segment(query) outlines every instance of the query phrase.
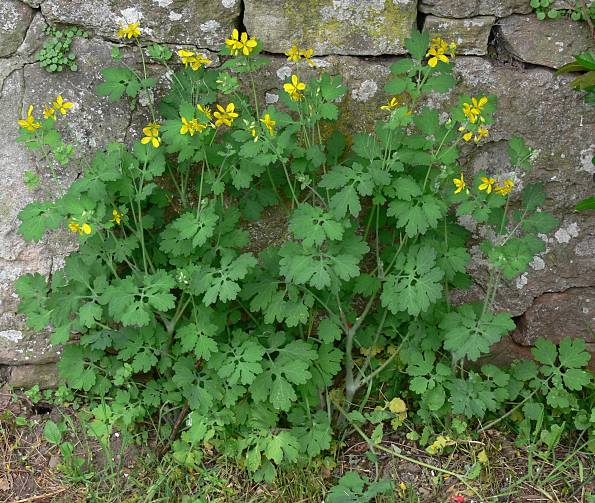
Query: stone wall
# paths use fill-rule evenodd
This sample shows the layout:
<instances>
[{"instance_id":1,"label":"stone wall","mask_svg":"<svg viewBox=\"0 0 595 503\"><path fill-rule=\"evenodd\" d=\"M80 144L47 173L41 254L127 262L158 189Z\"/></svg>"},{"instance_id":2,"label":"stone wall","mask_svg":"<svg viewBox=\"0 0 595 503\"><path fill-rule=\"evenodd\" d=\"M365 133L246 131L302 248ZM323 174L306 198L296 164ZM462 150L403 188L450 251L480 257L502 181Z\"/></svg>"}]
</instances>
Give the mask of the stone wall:
<instances>
[{"instance_id":1,"label":"stone wall","mask_svg":"<svg viewBox=\"0 0 595 503\"><path fill-rule=\"evenodd\" d=\"M525 355L536 337L583 336L595 350L594 328L595 300L595 222L592 214L573 212L574 203L593 193L594 171L591 159L595 152L594 108L584 105L580 96L568 87L569 77L556 77L553 70L572 60L572 56L594 45L586 25L566 20L539 22L531 12L528 0L377 0L3 0L0 4L0 265L0 380L16 385L51 384L56 380L54 363L60 352L48 344L47 334L31 333L16 312L18 301L12 284L21 273L37 271L47 274L61 266L63 256L74 248L72 238L59 233L39 244L27 244L16 235L19 209L36 197L59 193L77 174L75 169L59 169L53 178L16 140L17 132L16 118L25 114L30 103L40 110L45 102L59 94L76 103L65 134L89 151L115 138L124 141L134 138L143 119L123 103L111 104L93 94L101 68L110 64L111 49L118 43L114 33L119 22L141 22L144 40L171 44L172 50L186 45L210 51L217 50L233 27L244 28L263 41L274 63L259 80L260 94L271 104L278 100L278 91L289 70L282 53L294 44L315 49L317 67L343 75L351 91L342 106L350 129L367 129L378 113L378 104L386 98L382 90L391 63L405 52L404 41L413 26L423 27L458 44L456 66L459 92L494 94L498 96L498 111L486 145L463 152L465 170L471 174L481 169L499 175L511 172L505 154L507 138L521 134L530 146L539 150L535 171L521 178L514 174L518 187L537 178L545 181L549 197L545 205L560 218L561 227L546 237L547 251L533 260L530 271L502 288L496 307L511 310L518 319L518 329L495 349L495 356ZM34 55L44 42L44 29L49 24L81 26L91 34L88 39L77 38L73 46L79 70L49 74L36 63ZM34 169L42 178L42 186L35 194L24 185L23 173ZM481 293L484 268L479 260L474 262L475 293ZM454 94L430 101L453 99Z\"/></svg>"}]
</instances>

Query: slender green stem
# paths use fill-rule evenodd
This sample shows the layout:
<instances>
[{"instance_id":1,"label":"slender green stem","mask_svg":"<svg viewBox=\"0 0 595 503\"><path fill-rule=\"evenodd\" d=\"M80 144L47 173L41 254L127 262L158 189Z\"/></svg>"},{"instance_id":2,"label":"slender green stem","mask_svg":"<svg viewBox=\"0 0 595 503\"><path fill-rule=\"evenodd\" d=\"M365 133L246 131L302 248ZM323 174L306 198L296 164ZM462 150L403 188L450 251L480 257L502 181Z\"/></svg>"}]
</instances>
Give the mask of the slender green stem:
<instances>
[{"instance_id":1,"label":"slender green stem","mask_svg":"<svg viewBox=\"0 0 595 503\"><path fill-rule=\"evenodd\" d=\"M535 395L539 390L538 388L535 390L523 400L517 404L511 409L501 416L482 427L478 431L479 433L484 432L492 428L503 420L507 418L517 410ZM549 377L546 381L549 381Z\"/></svg>"},{"instance_id":2,"label":"slender green stem","mask_svg":"<svg viewBox=\"0 0 595 503\"><path fill-rule=\"evenodd\" d=\"M141 86L144 92L146 93L147 101L152 118L153 122L156 122L156 114L153 105L152 100L150 97L149 92L147 88L143 86ZM139 51L141 55L141 61L142 63L144 80L146 80L148 75L147 73L147 69L144 54L143 48L137 38L136 40L137 44L139 48Z\"/></svg>"},{"instance_id":3,"label":"slender green stem","mask_svg":"<svg viewBox=\"0 0 595 503\"><path fill-rule=\"evenodd\" d=\"M403 247L407 241L408 237L407 235L403 236L402 234L399 234L399 246L389 265L384 272L385 276L389 274L393 267Z\"/></svg>"},{"instance_id":4,"label":"slender green stem","mask_svg":"<svg viewBox=\"0 0 595 503\"><path fill-rule=\"evenodd\" d=\"M299 206L300 204L293 187L285 162L282 162L283 169L292 195L292 206L294 202L296 206Z\"/></svg>"},{"instance_id":5,"label":"slender green stem","mask_svg":"<svg viewBox=\"0 0 595 503\"><path fill-rule=\"evenodd\" d=\"M350 330L354 333L357 332L369 313L371 308L373 304L376 299L376 294L371 296L359 317L357 319L353 326Z\"/></svg>"},{"instance_id":6,"label":"slender green stem","mask_svg":"<svg viewBox=\"0 0 595 503\"><path fill-rule=\"evenodd\" d=\"M146 168L147 161L144 165L140 183L136 191L138 220L137 224L139 233L139 239L141 247L143 260L143 267L146 275L148 273L147 260L147 253L145 245L141 203L140 197L140 193L142 190L144 182L144 171Z\"/></svg>"},{"instance_id":7,"label":"slender green stem","mask_svg":"<svg viewBox=\"0 0 595 503\"><path fill-rule=\"evenodd\" d=\"M444 285L445 293L445 299L447 307L447 310L450 311L451 309L450 301L449 296L449 285L448 280L445 273ZM444 218L444 235L445 249L448 250L448 235L447 220L448 219Z\"/></svg>"},{"instance_id":8,"label":"slender green stem","mask_svg":"<svg viewBox=\"0 0 595 503\"><path fill-rule=\"evenodd\" d=\"M255 108L256 116L257 120L259 120L260 116L258 102L255 84L254 81L253 75L251 72L250 76L252 92L253 92L253 96Z\"/></svg>"},{"instance_id":9,"label":"slender green stem","mask_svg":"<svg viewBox=\"0 0 595 503\"><path fill-rule=\"evenodd\" d=\"M374 348L377 344L385 322L388 314L388 310L384 310L381 320L377 328L374 340L371 347ZM360 374L363 376L369 365L372 357L371 351L367 356L362 366L359 370Z\"/></svg>"},{"instance_id":10,"label":"slender green stem","mask_svg":"<svg viewBox=\"0 0 595 503\"><path fill-rule=\"evenodd\" d=\"M340 404L333 400L333 403L337 409L347 420L353 428L362 438L368 445L373 452L376 449L408 462L415 464L422 467L454 477L462 483L474 494L478 497L482 497L472 486L467 483L465 476L456 473L437 466L426 463L402 454L393 449L389 449L381 445L376 445L360 427L354 422L350 418L347 412L342 408Z\"/></svg>"},{"instance_id":11,"label":"slender green stem","mask_svg":"<svg viewBox=\"0 0 595 503\"><path fill-rule=\"evenodd\" d=\"M329 308L329 307L322 299L309 289L306 287L302 286L302 288L306 291L326 310L330 317L334 321L340 318L333 310Z\"/></svg>"},{"instance_id":12,"label":"slender green stem","mask_svg":"<svg viewBox=\"0 0 595 503\"><path fill-rule=\"evenodd\" d=\"M368 220L364 234L364 239L362 240L367 241L368 236L374 214L377 210L377 205L373 204Z\"/></svg>"},{"instance_id":13,"label":"slender green stem","mask_svg":"<svg viewBox=\"0 0 595 503\"><path fill-rule=\"evenodd\" d=\"M372 381L375 377L383 371L395 358L398 354L398 352L395 352L376 369L362 380L360 384L360 386Z\"/></svg>"},{"instance_id":14,"label":"slender green stem","mask_svg":"<svg viewBox=\"0 0 595 503\"><path fill-rule=\"evenodd\" d=\"M341 316L345 328L345 332L347 336L346 341L345 359L346 367L346 378L345 389L346 399L350 402L360 386L354 376L354 369L353 346L354 338L357 332L366 318L376 298L376 294L372 295L368 301L361 314L351 328L349 326L344 316L340 305L340 301L336 293Z\"/></svg>"},{"instance_id":15,"label":"slender green stem","mask_svg":"<svg viewBox=\"0 0 595 503\"><path fill-rule=\"evenodd\" d=\"M375 231L375 250L377 269L378 273L378 277L381 281L385 279L384 265L381 259L380 254L379 231L379 216L380 212L378 211L376 212Z\"/></svg>"},{"instance_id":16,"label":"slender green stem","mask_svg":"<svg viewBox=\"0 0 595 503\"><path fill-rule=\"evenodd\" d=\"M182 293L176 312L169 322L166 326L168 333L173 334L178 321L183 315L187 306L193 301L192 296L188 296L188 297L184 303L181 302L183 298L183 294Z\"/></svg>"}]
</instances>

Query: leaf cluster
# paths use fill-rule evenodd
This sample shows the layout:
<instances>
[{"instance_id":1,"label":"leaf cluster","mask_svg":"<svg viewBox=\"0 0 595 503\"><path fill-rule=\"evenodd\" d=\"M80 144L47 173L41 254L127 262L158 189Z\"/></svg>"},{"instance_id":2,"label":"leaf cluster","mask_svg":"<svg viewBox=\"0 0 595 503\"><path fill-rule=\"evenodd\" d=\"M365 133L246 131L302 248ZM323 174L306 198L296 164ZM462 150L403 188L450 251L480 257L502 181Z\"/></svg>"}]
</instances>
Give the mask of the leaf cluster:
<instances>
[{"instance_id":1,"label":"leaf cluster","mask_svg":"<svg viewBox=\"0 0 595 503\"><path fill-rule=\"evenodd\" d=\"M338 126L339 103L347 90L340 77L321 74L308 80L300 101L282 93L281 105L262 107L237 84L268 62L259 53L227 59L220 68L177 69L170 89L154 110L159 142L112 143L96 152L82 175L58 199L31 202L21 213L20 234L27 240L40 240L46 232L62 228L73 231L79 247L48 280L40 274L23 275L16 283L22 312L33 330L51 329L53 343L64 346L59 370L70 387L97 399L88 428L103 442L115 428L134 428L165 410L178 412L185 425L172 445L172 459L193 470L203 461L203 450L214 449L237 460L257 480L272 480L279 466L310 460L331 448L342 416L375 424L372 442L381 442L386 420L396 429L407 419L426 430L449 421L479 421L502 414L508 405L535 392L550 406L568 415L583 407L578 395L590 384L581 347L564 342L552 358L551 346L538 346L542 387L536 374L525 379L491 365L466 369L516 326L509 314L494 312L492 304L498 285L523 273L544 244L537 234L553 231L558 222L544 210L544 187L529 184L514 198L479 189L481 174L455 195L452 178L459 177L460 125L470 126L462 108L472 97L464 96L447 111L448 121L422 101L429 92L445 92L453 86L452 63L425 64L430 36L416 32L406 44L412 56L392 65L387 91L407 97L376 123L374 132L345 135ZM485 228L480 249L491 279L484 302L450 305L450 290L470 287L468 233L456 220L465 215ZM98 95L135 102L140 93L154 87L157 81L132 67L104 68ZM333 501L363 501L384 492L389 487L349 476L333 494ZM263 242L254 230L260 217L278 212L283 239ZM509 143L510 162L523 170L531 167L531 150L517 137ZM361 414L372 392L381 388L392 396L391 405ZM233 125L214 123L210 113L234 103ZM159 441L168 443L176 419L167 417ZM44 146L41 133L22 134L32 149ZM172 57L164 48L152 47L150 57L163 63ZM485 125L491 125L494 99L490 97L481 114ZM205 125L190 134L183 121Z\"/></svg>"},{"instance_id":2,"label":"leaf cluster","mask_svg":"<svg viewBox=\"0 0 595 503\"><path fill-rule=\"evenodd\" d=\"M78 68L75 53L71 51L71 46L75 36L86 38L89 34L76 27L69 27L62 30L50 26L46 30L46 34L50 37L36 54L36 58L42 68L51 73L56 72L60 72L67 68L75 72Z\"/></svg>"}]
</instances>

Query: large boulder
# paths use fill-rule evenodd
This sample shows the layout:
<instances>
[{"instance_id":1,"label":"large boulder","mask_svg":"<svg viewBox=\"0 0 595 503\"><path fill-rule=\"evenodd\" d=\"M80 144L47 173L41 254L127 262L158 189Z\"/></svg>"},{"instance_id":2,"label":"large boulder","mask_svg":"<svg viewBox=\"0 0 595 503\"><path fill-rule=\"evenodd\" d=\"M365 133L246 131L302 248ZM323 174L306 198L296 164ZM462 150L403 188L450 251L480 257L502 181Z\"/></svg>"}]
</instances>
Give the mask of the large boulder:
<instances>
[{"instance_id":1,"label":"large boulder","mask_svg":"<svg viewBox=\"0 0 595 503\"><path fill-rule=\"evenodd\" d=\"M432 36L439 36L448 42L454 42L457 44L456 53L464 55L485 55L487 52L488 42L491 30L496 20L495 16L479 16L467 19L456 19L440 17L430 15L425 18L424 27Z\"/></svg>"},{"instance_id":2,"label":"large boulder","mask_svg":"<svg viewBox=\"0 0 595 503\"><path fill-rule=\"evenodd\" d=\"M36 385L41 389L53 388L57 386L59 382L58 371L57 366L51 362L47 364L25 365L16 366L11 368L7 378L7 384L14 388L20 388L29 389Z\"/></svg>"},{"instance_id":3,"label":"large boulder","mask_svg":"<svg viewBox=\"0 0 595 503\"><path fill-rule=\"evenodd\" d=\"M450 0L422 0L418 9L422 12L439 16L457 18L471 17L481 15L491 15L499 17L509 16L514 13L526 14L531 12L530 2L526 0L460 0L456 1Z\"/></svg>"},{"instance_id":4,"label":"large boulder","mask_svg":"<svg viewBox=\"0 0 595 503\"><path fill-rule=\"evenodd\" d=\"M50 344L46 333L39 334L26 330L23 326L23 330L0 330L0 365L8 365L13 366L46 364L58 361L59 350Z\"/></svg>"},{"instance_id":5,"label":"large boulder","mask_svg":"<svg viewBox=\"0 0 595 503\"><path fill-rule=\"evenodd\" d=\"M512 335L514 341L519 344L525 346L533 345L536 340L545 333L550 334L549 339L556 343L560 342L565 336L582 337L587 343L591 350L595 352L595 288L590 286L585 288L571 288L562 292L545 293L536 299L533 304L522 316L519 321L517 330ZM561 319L565 320L565 330L559 330Z\"/></svg>"},{"instance_id":6,"label":"large boulder","mask_svg":"<svg viewBox=\"0 0 595 503\"><path fill-rule=\"evenodd\" d=\"M417 12L417 0L309 0L297 2L293 0L245 0L244 23L249 33L262 40L266 51L281 53L286 51L294 44L302 48L313 48L316 55L337 54L362 55L401 54L405 53L404 42L409 36L415 24Z\"/></svg>"},{"instance_id":7,"label":"large boulder","mask_svg":"<svg viewBox=\"0 0 595 503\"><path fill-rule=\"evenodd\" d=\"M16 51L24 40L27 30L33 17L34 12L31 7L17 0L3 0L0 4L0 57L5 57L10 55Z\"/></svg>"},{"instance_id":8,"label":"large boulder","mask_svg":"<svg viewBox=\"0 0 595 503\"><path fill-rule=\"evenodd\" d=\"M142 33L143 40L151 40L163 43L191 44L205 48L218 48L238 23L241 6L241 0L202 0L198 1L178 0L45 0L40 7L49 22L77 25L108 39L115 39L119 24L139 22Z\"/></svg>"},{"instance_id":9,"label":"large boulder","mask_svg":"<svg viewBox=\"0 0 595 503\"><path fill-rule=\"evenodd\" d=\"M525 62L554 68L558 68L574 60L573 56L595 47L588 25L565 18L540 21L533 15L525 16L515 15L499 20L499 40L504 48L514 57Z\"/></svg>"}]
</instances>

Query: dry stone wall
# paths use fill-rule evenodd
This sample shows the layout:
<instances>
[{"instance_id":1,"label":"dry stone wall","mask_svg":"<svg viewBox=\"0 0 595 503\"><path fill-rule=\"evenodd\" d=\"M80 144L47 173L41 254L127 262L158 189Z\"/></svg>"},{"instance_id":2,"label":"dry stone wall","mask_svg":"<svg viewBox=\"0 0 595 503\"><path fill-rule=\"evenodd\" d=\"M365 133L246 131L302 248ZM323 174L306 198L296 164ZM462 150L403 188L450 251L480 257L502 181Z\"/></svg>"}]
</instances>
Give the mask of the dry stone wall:
<instances>
[{"instance_id":1,"label":"dry stone wall","mask_svg":"<svg viewBox=\"0 0 595 503\"><path fill-rule=\"evenodd\" d=\"M144 40L169 44L172 49L189 46L209 51L217 50L233 27L244 28L264 42L273 62L258 80L261 97L269 103L278 102L278 92L290 69L282 53L294 44L315 49L317 67L343 76L351 90L342 104L344 115L342 128L367 130L378 115L378 104L386 98L382 90L392 62L405 53L404 40L414 26L423 27L459 44L455 70L460 83L452 95L431 97L430 106L437 106L462 92L498 95L498 111L487 145L463 151L462 163L467 174L483 170L495 175L513 177L519 189L528 181L544 180L549 196L545 206L559 217L561 226L544 238L548 250L534 259L528 273L504 285L496 302L499 309L509 309L518 319L517 330L493 351L499 360L526 356L528 348L539 335L556 340L565 335L584 337L595 351L595 221L592 214L573 212L575 203L593 192L595 171L590 159L595 153L595 108L584 104L580 96L568 87L569 77L555 77L554 70L572 59L572 55L594 46L587 26L564 19L540 22L532 15L528 0L269 0L2 0L0 7L0 271L0 379L16 386L51 385L56 381L55 363L60 349L50 347L46 333L32 333L16 312L18 301L12 284L21 273L34 272L50 273L61 266L64 255L75 248L72 238L57 232L40 244L25 243L17 234L19 209L35 198L58 194L77 176L76 169L59 169L54 177L17 142L16 118L23 115L30 103L40 110L43 104L60 93L76 104L64 132L87 153L113 140L130 141L145 119L139 110L132 112L125 103L110 104L93 93L103 67L111 64L111 50L119 44L114 33L119 22L141 22ZM78 25L91 34L88 39L77 38L72 46L78 61L78 71L49 74L35 62L35 53L43 44L46 25ZM505 156L507 138L521 134L538 153L535 170L524 178L512 173ZM486 266L477 258L471 268L477 284L466 296L481 295ZM43 182L35 194L24 185L23 176L26 170L36 170ZM167 74L162 75L160 85L167 86Z\"/></svg>"}]
</instances>

